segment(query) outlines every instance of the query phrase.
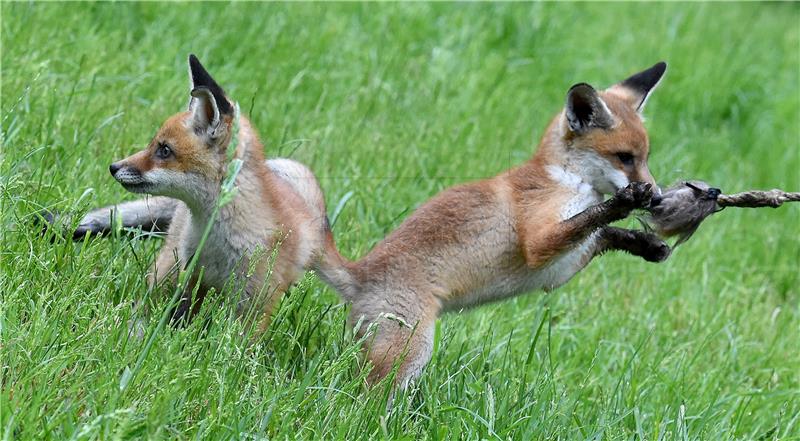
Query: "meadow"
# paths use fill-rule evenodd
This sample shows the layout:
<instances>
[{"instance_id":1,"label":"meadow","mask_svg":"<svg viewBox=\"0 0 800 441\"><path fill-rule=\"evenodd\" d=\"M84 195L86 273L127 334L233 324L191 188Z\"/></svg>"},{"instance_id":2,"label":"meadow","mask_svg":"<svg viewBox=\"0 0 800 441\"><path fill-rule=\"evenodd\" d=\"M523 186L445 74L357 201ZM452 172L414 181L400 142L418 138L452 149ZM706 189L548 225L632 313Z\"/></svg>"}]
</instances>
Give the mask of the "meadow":
<instances>
[{"instance_id":1,"label":"meadow","mask_svg":"<svg viewBox=\"0 0 800 441\"><path fill-rule=\"evenodd\" d=\"M663 59L670 67L645 112L651 143L650 170L665 185L684 178L701 178L729 192L759 188L800 189L800 7L796 4L579 3L575 4L64 3L2 3L0 185L0 438L4 439L452 439L799 440L800 429L800 206L755 210L727 209L711 218L663 264L651 264L627 255L603 255L563 287L549 294L535 293L441 318L437 327L435 353L420 382L386 410L387 386L366 390L357 344L345 323L348 307L310 271L286 296L266 337L251 348L239 336L240 324L226 309L207 304L193 323L183 329L157 329L155 317L147 327L155 336L152 347L127 333L134 302L148 295L144 276L160 241L133 239L124 234L76 242L41 235L33 220L42 208L80 214L96 206L135 198L110 178L107 165L144 147L166 116L183 109L188 99L187 54L195 52L260 132L268 157L288 156L307 164L321 178L339 247L350 259L362 256L424 201L448 186L494 175L530 158L549 119L562 107L567 89L578 81L604 88Z\"/></svg>"}]
</instances>

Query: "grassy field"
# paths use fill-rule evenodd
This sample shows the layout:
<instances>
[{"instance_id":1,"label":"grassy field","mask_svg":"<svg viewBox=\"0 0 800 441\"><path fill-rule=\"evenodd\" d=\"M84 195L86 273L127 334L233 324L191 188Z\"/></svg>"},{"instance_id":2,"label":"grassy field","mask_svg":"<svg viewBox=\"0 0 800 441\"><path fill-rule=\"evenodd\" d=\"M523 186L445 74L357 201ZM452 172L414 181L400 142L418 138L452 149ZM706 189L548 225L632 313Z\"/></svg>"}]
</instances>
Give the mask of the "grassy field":
<instances>
[{"instance_id":1,"label":"grassy field","mask_svg":"<svg viewBox=\"0 0 800 441\"><path fill-rule=\"evenodd\" d=\"M567 88L582 80L603 88L663 58L671 67L646 108L652 147L650 168L661 183L700 177L728 191L778 187L800 190L800 9L797 4L44 4L2 2L2 132L0 162L0 433L3 439L377 439L800 439L800 205L773 210L727 210L711 219L665 263L656 266L622 254L599 258L567 285L551 294L534 293L441 319L433 359L416 389L399 398L391 413L384 410L386 388L365 391L357 346L345 323L347 307L310 272L285 298L266 340L249 349L237 336L240 324L224 310L210 307L188 328L161 332L150 349L126 332L134 301L146 295L144 275L159 243L125 238L48 242L30 224L40 208L80 212L132 197L110 178L107 165L145 146L163 119L184 107L188 99L187 54L194 51L254 122L270 156L288 156L304 162L319 175L331 212L350 191L333 230L345 256L360 257L422 202L452 184L491 176L529 158L548 120L561 108Z\"/></svg>"}]
</instances>

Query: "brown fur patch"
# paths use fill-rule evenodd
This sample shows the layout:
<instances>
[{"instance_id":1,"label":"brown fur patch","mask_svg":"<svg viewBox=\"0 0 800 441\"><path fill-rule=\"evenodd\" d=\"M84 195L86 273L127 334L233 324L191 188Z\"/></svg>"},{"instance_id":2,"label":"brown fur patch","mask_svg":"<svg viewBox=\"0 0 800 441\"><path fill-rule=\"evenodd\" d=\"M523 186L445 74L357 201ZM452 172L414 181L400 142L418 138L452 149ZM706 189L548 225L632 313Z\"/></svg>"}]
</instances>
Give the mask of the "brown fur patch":
<instances>
[{"instance_id":1,"label":"brown fur patch","mask_svg":"<svg viewBox=\"0 0 800 441\"><path fill-rule=\"evenodd\" d=\"M403 224L380 243L354 268L357 278L367 282L376 277L383 277L385 267L403 266L405 271L411 272L423 269L428 256L437 254L440 250L452 244L461 243L480 233L480 222L485 215L484 209L493 205L495 196L485 180L478 183L460 185L444 191L419 208Z\"/></svg>"},{"instance_id":2,"label":"brown fur patch","mask_svg":"<svg viewBox=\"0 0 800 441\"><path fill-rule=\"evenodd\" d=\"M122 163L128 166L136 169L140 172L145 172L150 170L154 168L154 163L149 149L145 149L123 160Z\"/></svg>"},{"instance_id":3,"label":"brown fur patch","mask_svg":"<svg viewBox=\"0 0 800 441\"><path fill-rule=\"evenodd\" d=\"M149 145L148 149L161 167L183 172L192 171L201 173L211 177L220 178L222 173L220 152L205 143L195 133L191 126L190 121L192 117L189 112L182 112L167 119ZM174 156L165 160L158 159L155 155L160 143L164 143L170 146L174 152Z\"/></svg>"},{"instance_id":4,"label":"brown fur patch","mask_svg":"<svg viewBox=\"0 0 800 441\"><path fill-rule=\"evenodd\" d=\"M193 132L190 123L192 117L189 112L180 112L167 119L145 149L123 160L123 164L144 172L158 168L174 170L180 172L192 172L202 174L216 180L221 180L224 173L223 160L225 152L208 145ZM163 159L156 154L161 144L166 144L173 152L173 156Z\"/></svg>"},{"instance_id":5,"label":"brown fur patch","mask_svg":"<svg viewBox=\"0 0 800 441\"><path fill-rule=\"evenodd\" d=\"M564 141L573 147L593 150L611 162L616 168L625 173L630 182L645 182L657 185L646 164L649 157L649 138L640 116L628 103L626 97L621 97L615 92L601 92L601 97L618 122L613 128L605 130L600 129L590 131L582 136L567 131ZM633 156L635 162L631 165L627 165L621 162L616 154L625 153Z\"/></svg>"}]
</instances>

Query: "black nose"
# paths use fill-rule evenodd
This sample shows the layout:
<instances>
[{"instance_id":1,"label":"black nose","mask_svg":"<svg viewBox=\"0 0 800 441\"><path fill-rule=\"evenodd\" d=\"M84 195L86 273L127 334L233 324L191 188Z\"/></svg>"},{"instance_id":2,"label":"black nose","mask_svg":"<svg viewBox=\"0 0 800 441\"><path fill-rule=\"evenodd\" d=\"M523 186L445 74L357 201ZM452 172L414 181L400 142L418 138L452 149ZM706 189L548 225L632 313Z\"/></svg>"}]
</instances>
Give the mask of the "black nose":
<instances>
[{"instance_id":1,"label":"black nose","mask_svg":"<svg viewBox=\"0 0 800 441\"><path fill-rule=\"evenodd\" d=\"M655 207L659 205L662 202L663 198L661 195L653 195L651 199L650 207Z\"/></svg>"},{"instance_id":2,"label":"black nose","mask_svg":"<svg viewBox=\"0 0 800 441\"><path fill-rule=\"evenodd\" d=\"M109 170L112 176L115 176L116 172L117 172L123 167L117 163L113 163L109 166Z\"/></svg>"}]
</instances>

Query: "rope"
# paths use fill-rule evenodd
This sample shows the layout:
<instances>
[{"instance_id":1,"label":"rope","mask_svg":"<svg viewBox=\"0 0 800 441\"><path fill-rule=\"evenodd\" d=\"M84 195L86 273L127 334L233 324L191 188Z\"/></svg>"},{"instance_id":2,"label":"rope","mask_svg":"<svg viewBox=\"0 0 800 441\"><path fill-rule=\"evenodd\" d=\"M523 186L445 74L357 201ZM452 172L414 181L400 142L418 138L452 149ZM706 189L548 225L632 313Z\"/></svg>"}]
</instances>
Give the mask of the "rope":
<instances>
[{"instance_id":1,"label":"rope","mask_svg":"<svg viewBox=\"0 0 800 441\"><path fill-rule=\"evenodd\" d=\"M768 207L779 208L783 203L793 201L800 201L800 192L787 192L777 189L766 191L750 191L726 195L721 193L717 198L717 205L721 207L744 207L749 208Z\"/></svg>"}]
</instances>

